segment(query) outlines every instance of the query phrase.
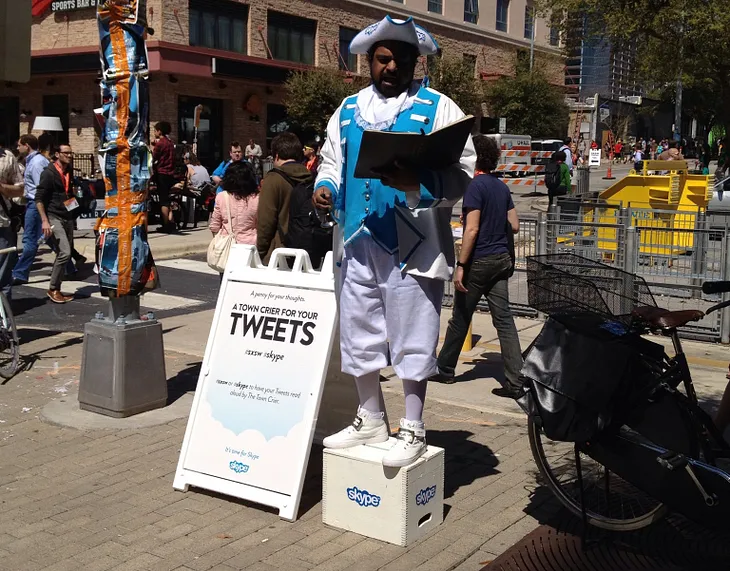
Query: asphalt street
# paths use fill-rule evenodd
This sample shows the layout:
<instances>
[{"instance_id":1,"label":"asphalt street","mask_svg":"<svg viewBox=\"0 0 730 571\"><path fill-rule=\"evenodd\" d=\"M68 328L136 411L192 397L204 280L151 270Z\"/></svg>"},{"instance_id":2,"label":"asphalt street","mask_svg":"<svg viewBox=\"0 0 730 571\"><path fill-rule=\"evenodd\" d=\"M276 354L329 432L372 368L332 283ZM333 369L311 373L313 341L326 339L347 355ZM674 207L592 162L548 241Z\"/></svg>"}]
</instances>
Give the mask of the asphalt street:
<instances>
[{"instance_id":1,"label":"asphalt street","mask_svg":"<svg viewBox=\"0 0 730 571\"><path fill-rule=\"evenodd\" d=\"M76 296L73 301L63 305L54 304L46 295L53 257L51 253L45 253L37 261L32 270L29 285L13 287L12 305L18 327L31 327L68 332L82 332L84 325L99 311L105 312L109 302L98 294L97 276L93 272L93 264L87 264L77 275L67 279L62 288L64 293ZM143 312L151 311L160 319L211 309L215 307L219 286L219 275L207 266L202 255L185 258L157 262L160 279L160 288L143 296L141 304Z\"/></svg>"}]
</instances>

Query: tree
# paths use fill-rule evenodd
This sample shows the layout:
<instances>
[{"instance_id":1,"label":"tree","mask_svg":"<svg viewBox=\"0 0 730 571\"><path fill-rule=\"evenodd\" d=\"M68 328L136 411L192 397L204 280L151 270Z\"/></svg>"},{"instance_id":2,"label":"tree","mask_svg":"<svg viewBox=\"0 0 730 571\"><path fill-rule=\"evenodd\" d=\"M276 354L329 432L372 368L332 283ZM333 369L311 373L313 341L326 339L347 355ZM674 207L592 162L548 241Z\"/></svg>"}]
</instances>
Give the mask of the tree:
<instances>
[{"instance_id":1,"label":"tree","mask_svg":"<svg viewBox=\"0 0 730 571\"><path fill-rule=\"evenodd\" d=\"M649 2L641 0L535 0L541 14L571 14L571 18L555 19L568 33L577 15L581 17L583 29L579 37L606 38L616 45L626 43L638 46L639 62L639 78L647 85L654 85L671 101L674 97L674 88L679 77L693 102L700 102L709 126L720 123L730 133L730 56L730 2L726 0L661 0Z\"/></svg>"},{"instance_id":2,"label":"tree","mask_svg":"<svg viewBox=\"0 0 730 571\"><path fill-rule=\"evenodd\" d=\"M484 98L481 82L475 76L474 63L463 59L443 57L430 62L428 71L431 87L449 97L467 114L478 114Z\"/></svg>"},{"instance_id":3,"label":"tree","mask_svg":"<svg viewBox=\"0 0 730 571\"><path fill-rule=\"evenodd\" d=\"M324 134L329 120L341 103L343 99L359 91L365 84L365 78L348 76L338 70L319 68L310 70L293 72L289 77L285 85L287 92L284 103L289 118L303 129L310 129L319 134Z\"/></svg>"},{"instance_id":4,"label":"tree","mask_svg":"<svg viewBox=\"0 0 730 571\"><path fill-rule=\"evenodd\" d=\"M514 77L501 77L486 88L486 100L491 116L506 118L508 132L523 135L529 135L534 138L563 138L567 132L569 112L562 90L550 83L541 71L537 70L530 71L522 66L518 66Z\"/></svg>"}]
</instances>

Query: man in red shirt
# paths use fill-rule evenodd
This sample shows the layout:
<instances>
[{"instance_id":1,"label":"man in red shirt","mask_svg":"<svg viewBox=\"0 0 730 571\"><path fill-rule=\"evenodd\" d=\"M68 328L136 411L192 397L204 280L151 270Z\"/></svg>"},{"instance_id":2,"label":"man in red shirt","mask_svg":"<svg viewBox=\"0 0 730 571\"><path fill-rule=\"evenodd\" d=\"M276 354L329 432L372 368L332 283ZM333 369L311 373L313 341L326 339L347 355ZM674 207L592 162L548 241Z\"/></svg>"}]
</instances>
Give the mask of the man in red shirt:
<instances>
[{"instance_id":1,"label":"man in red shirt","mask_svg":"<svg viewBox=\"0 0 730 571\"><path fill-rule=\"evenodd\" d=\"M153 168L157 186L157 192L161 209L161 226L159 231L166 232L175 232L176 227L170 205L170 190L175 185L174 170L174 145L169 136L171 132L171 126L167 121L157 122L154 128L155 142L153 154Z\"/></svg>"}]
</instances>

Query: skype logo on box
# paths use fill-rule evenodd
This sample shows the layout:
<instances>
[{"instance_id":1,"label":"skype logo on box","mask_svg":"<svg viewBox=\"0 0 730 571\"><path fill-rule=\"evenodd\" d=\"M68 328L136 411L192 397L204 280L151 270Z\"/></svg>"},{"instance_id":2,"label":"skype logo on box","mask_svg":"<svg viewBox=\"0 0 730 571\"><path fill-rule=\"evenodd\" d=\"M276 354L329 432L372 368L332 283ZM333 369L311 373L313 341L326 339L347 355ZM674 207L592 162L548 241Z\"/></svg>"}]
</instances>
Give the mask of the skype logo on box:
<instances>
[{"instance_id":1,"label":"skype logo on box","mask_svg":"<svg viewBox=\"0 0 730 571\"><path fill-rule=\"evenodd\" d=\"M416 505L425 505L431 501L435 497L436 491L436 485L431 486L431 487L420 490L416 497Z\"/></svg>"},{"instance_id":2,"label":"skype logo on box","mask_svg":"<svg viewBox=\"0 0 730 571\"><path fill-rule=\"evenodd\" d=\"M355 502L363 507L378 507L381 501L381 497L370 493L365 490L359 490L356 486L351 488L347 488L347 495L348 499Z\"/></svg>"},{"instance_id":3,"label":"skype logo on box","mask_svg":"<svg viewBox=\"0 0 730 571\"><path fill-rule=\"evenodd\" d=\"M236 461L231 461L229 464L229 468L236 473L240 474L243 473L247 473L249 470L249 465Z\"/></svg>"}]
</instances>

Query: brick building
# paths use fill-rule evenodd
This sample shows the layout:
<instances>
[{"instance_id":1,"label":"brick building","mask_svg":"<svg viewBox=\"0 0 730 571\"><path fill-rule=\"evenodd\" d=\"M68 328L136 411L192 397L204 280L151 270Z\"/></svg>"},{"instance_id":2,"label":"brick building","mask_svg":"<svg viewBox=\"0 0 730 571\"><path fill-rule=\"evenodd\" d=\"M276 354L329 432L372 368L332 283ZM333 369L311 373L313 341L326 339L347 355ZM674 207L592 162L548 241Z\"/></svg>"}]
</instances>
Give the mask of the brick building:
<instances>
[{"instance_id":1,"label":"brick building","mask_svg":"<svg viewBox=\"0 0 730 571\"><path fill-rule=\"evenodd\" d=\"M563 61L557 46L557 36L541 18L533 22L531 0L147 0L148 25L155 31L149 39L151 121L168 120L173 126L173 135L176 141L191 141L194 109L200 103L204 109L199 136L199 153L204 163L212 166L226 154L229 140L268 142L279 125L286 121L283 83L291 70L317 66L346 69L355 73L367 73L363 58L348 56L347 45L357 30L389 13L395 16L412 15L437 38L445 57L464 57L474 62L475 73L485 79L513 73L517 52L528 50L534 26L537 63L557 85L563 82ZM60 116L66 130L59 138L69 141L78 152L94 152L96 145L93 110L100 105L98 44L94 0L71 0L63 2L33 0L34 14L32 33L32 78L28 84L0 84L0 134L10 141L31 129L34 117L41 115Z\"/></svg>"}]
</instances>

